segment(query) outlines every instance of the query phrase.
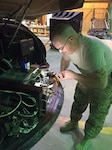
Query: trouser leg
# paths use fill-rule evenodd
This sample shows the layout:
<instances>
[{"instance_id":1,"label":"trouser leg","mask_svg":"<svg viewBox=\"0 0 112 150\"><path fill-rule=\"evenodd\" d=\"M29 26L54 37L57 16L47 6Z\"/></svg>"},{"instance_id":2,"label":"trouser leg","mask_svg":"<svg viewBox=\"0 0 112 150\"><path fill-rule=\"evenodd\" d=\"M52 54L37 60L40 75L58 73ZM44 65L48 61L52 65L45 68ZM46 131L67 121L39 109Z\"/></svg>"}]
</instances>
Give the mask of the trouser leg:
<instances>
[{"instance_id":1,"label":"trouser leg","mask_svg":"<svg viewBox=\"0 0 112 150\"><path fill-rule=\"evenodd\" d=\"M79 123L77 122L81 119L82 115L82 114L86 109L88 105L88 98L86 94L84 93L83 92L79 87L78 84L77 84L74 96L74 101L72 105L70 117L72 122Z\"/></svg>"},{"instance_id":2,"label":"trouser leg","mask_svg":"<svg viewBox=\"0 0 112 150\"><path fill-rule=\"evenodd\" d=\"M88 139L95 138L100 132L103 126L106 116L107 115L111 104L112 92L112 86L108 86L105 90L101 91L96 90L92 91L92 96L93 96L92 100L90 104L90 114L88 120L86 121L85 130L85 138Z\"/></svg>"}]
</instances>

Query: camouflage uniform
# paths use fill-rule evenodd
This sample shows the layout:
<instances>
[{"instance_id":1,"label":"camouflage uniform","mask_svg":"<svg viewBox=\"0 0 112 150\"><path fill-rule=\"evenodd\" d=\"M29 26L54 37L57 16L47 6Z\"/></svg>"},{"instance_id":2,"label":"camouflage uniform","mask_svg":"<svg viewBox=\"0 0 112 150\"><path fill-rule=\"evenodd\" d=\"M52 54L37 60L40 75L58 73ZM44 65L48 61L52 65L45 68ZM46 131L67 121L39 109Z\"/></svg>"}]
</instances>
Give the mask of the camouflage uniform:
<instances>
[{"instance_id":1,"label":"camouflage uniform","mask_svg":"<svg viewBox=\"0 0 112 150\"><path fill-rule=\"evenodd\" d=\"M86 109L89 103L90 105L90 113L87 121L86 122L84 132L85 130L85 137L86 139L90 139L96 137L98 135L102 128L105 120L105 118L108 113L112 100L112 80L110 76L109 79L108 84L106 88L102 90L92 89L86 89L86 90L82 87L81 89L81 85L79 83L77 84L74 96L74 100L71 111L71 115L70 116L72 121L78 122L81 119L82 115L82 114Z\"/></svg>"}]
</instances>

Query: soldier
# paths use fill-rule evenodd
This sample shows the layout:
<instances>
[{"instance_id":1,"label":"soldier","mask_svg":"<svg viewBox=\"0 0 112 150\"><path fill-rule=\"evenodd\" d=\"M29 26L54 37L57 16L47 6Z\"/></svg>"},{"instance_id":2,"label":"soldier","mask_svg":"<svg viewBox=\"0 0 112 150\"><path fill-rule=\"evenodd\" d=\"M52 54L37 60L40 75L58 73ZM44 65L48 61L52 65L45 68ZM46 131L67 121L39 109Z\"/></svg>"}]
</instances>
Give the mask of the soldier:
<instances>
[{"instance_id":1,"label":"soldier","mask_svg":"<svg viewBox=\"0 0 112 150\"><path fill-rule=\"evenodd\" d=\"M86 109L89 103L90 107L90 111L88 119L85 124L84 134L84 138L74 147L74 150L86 150L90 144L92 139L96 137L100 132L102 128L107 114L111 105L112 89L112 80L111 76L112 68L112 52L110 48L103 42L99 39L95 37L88 36L82 35L76 32L75 31L70 25L66 24L58 24L54 29L51 39L52 45L63 54L62 57L61 62L61 66L59 75L60 79L73 79L78 81L74 95L74 101L72 105L70 117L70 120L65 125L60 128L60 131L63 133L70 131L72 131L78 128L78 122L81 118L83 113ZM70 61L79 69L80 73L77 73L72 70L67 70L68 67L70 63Z\"/></svg>"}]
</instances>

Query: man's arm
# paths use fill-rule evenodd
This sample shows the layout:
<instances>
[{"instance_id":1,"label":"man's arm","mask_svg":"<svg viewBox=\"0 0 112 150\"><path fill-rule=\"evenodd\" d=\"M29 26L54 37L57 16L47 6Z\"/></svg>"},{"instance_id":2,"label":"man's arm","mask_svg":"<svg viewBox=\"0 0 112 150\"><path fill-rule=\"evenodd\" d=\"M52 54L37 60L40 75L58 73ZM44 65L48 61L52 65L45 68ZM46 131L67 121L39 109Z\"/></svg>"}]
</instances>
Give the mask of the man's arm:
<instances>
[{"instance_id":1,"label":"man's arm","mask_svg":"<svg viewBox=\"0 0 112 150\"><path fill-rule=\"evenodd\" d=\"M76 73L70 70L63 71L59 74L60 78L65 79L74 79L83 84L89 88L104 89L107 85L108 81L108 77L107 72L105 67L97 71L95 71L95 72L91 74L86 76L86 75Z\"/></svg>"},{"instance_id":2,"label":"man's arm","mask_svg":"<svg viewBox=\"0 0 112 150\"><path fill-rule=\"evenodd\" d=\"M62 57L60 67L60 71L63 71L67 69L70 63L70 60L66 58L63 56Z\"/></svg>"},{"instance_id":3,"label":"man's arm","mask_svg":"<svg viewBox=\"0 0 112 150\"><path fill-rule=\"evenodd\" d=\"M107 85L108 81L108 77L107 72L105 68L103 68L93 73L88 76L87 76L80 74L75 74L75 79L80 82L87 86L87 87L99 89L104 89Z\"/></svg>"}]
</instances>

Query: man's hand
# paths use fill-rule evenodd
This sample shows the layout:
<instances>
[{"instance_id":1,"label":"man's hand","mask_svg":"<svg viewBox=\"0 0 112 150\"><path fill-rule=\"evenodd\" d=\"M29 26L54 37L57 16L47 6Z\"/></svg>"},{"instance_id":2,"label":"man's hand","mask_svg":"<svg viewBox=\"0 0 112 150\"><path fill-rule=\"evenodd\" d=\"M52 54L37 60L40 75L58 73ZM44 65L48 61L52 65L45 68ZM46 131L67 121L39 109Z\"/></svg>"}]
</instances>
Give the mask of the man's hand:
<instances>
[{"instance_id":1,"label":"man's hand","mask_svg":"<svg viewBox=\"0 0 112 150\"><path fill-rule=\"evenodd\" d=\"M70 70L65 70L61 72L58 74L58 77L61 79L74 79L75 77L75 72L74 72Z\"/></svg>"},{"instance_id":2,"label":"man's hand","mask_svg":"<svg viewBox=\"0 0 112 150\"><path fill-rule=\"evenodd\" d=\"M81 83L87 87L90 88L102 89L106 88L106 87L108 83L108 76L106 68L104 68L106 67L102 68L88 75L81 74L74 72L70 70L66 70L59 73L58 76L60 79L73 79L79 82L80 83Z\"/></svg>"}]
</instances>

